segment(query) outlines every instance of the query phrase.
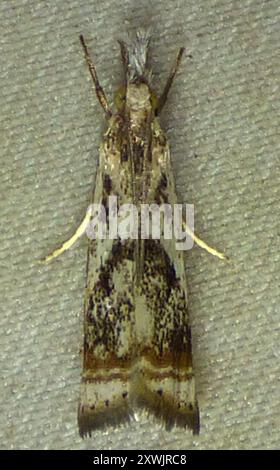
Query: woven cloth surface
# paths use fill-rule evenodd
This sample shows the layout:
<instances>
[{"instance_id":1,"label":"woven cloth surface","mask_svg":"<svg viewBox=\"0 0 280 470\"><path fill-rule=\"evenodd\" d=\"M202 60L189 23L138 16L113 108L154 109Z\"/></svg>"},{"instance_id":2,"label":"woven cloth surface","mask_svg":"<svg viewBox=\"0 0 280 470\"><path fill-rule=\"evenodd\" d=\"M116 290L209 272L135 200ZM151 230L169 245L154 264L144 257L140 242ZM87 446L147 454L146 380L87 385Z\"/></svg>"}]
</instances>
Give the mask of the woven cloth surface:
<instances>
[{"instance_id":1,"label":"woven cloth surface","mask_svg":"<svg viewBox=\"0 0 280 470\"><path fill-rule=\"evenodd\" d=\"M280 142L279 76L280 0L194 0L158 1L76 0L49 2L38 0L2 0L0 5L1 27L1 80L0 97L1 119L1 242L0 246L1 270L0 361L1 373L0 448L5 449L272 449L279 447L280 422L279 411L279 335L280 287L279 254ZM186 253L186 257L197 390L201 413L201 433L199 438L181 430L166 431L150 417L144 415L131 425L94 433L91 439L81 440L77 431L76 413L81 369L82 319L87 239L83 237L75 247L47 266L39 265L39 260L72 234L88 205L104 123L103 114L91 89L91 82L78 39L81 32L86 36L102 84L111 100L122 76L118 40L140 27L150 27L152 32L151 55L156 91L161 90L180 46L185 46L192 58L185 57L162 116L162 124L169 138L179 200L195 204L195 229L204 240L226 252L233 261L227 264L196 248Z\"/></svg>"}]
</instances>

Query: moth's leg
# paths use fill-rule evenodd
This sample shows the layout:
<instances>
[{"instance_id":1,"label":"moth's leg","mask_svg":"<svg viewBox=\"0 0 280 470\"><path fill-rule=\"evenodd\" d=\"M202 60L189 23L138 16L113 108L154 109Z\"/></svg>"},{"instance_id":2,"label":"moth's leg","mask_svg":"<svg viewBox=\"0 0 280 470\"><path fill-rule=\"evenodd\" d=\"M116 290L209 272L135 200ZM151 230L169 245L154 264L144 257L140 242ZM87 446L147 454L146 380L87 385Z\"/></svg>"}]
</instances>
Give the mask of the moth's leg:
<instances>
[{"instance_id":1,"label":"moth's leg","mask_svg":"<svg viewBox=\"0 0 280 470\"><path fill-rule=\"evenodd\" d=\"M41 260L42 263L47 263L51 261L53 259L57 257L65 251L69 249L77 240L81 235L83 235L91 219L91 211L89 208L82 222L75 232L72 237L62 244L63 245L52 252L52 253Z\"/></svg>"},{"instance_id":2,"label":"moth's leg","mask_svg":"<svg viewBox=\"0 0 280 470\"><path fill-rule=\"evenodd\" d=\"M95 67L90 57L83 35L80 35L79 37L84 51L85 57L94 85L96 94L99 101L106 114L107 118L109 118L112 116L112 112L110 108L104 91L99 82L96 71Z\"/></svg>"},{"instance_id":3,"label":"moth's leg","mask_svg":"<svg viewBox=\"0 0 280 470\"><path fill-rule=\"evenodd\" d=\"M158 106L156 110L156 114L159 115L165 104L168 96L168 94L174 79L179 67L185 48L181 47L179 51L177 57L176 61L171 71L169 76L162 94L159 99Z\"/></svg>"},{"instance_id":4,"label":"moth's leg","mask_svg":"<svg viewBox=\"0 0 280 470\"><path fill-rule=\"evenodd\" d=\"M197 236L195 234L191 229L185 222L184 224L184 228L186 232L194 241L197 245L204 249L211 254L221 259L229 261L229 258L223 253L219 251L214 248L209 246L207 243L202 240Z\"/></svg>"}]
</instances>

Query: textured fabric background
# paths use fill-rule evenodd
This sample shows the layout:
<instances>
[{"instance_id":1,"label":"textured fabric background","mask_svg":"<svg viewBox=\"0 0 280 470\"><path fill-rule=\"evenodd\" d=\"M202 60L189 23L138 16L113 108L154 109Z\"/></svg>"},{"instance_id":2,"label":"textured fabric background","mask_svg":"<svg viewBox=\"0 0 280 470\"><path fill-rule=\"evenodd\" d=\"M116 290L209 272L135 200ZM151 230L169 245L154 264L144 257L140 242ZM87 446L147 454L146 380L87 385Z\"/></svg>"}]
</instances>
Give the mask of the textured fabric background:
<instances>
[{"instance_id":1,"label":"textured fabric background","mask_svg":"<svg viewBox=\"0 0 280 470\"><path fill-rule=\"evenodd\" d=\"M1 375L0 446L4 449L226 449L271 449L279 447L280 422L279 411L279 306L280 302L279 245L280 151L279 76L280 0L196 0L156 1L78 0L47 2L39 0L2 0L0 6L1 28L1 84L0 97L1 119L1 316L0 343ZM82 315L87 241L84 237L76 247L46 267L39 264L38 259L47 254L69 236L80 221L88 204L104 122L102 112L91 90L91 82L78 39L81 32L85 34L102 83L110 99L121 78L121 65L117 40L140 26L150 26L154 34L151 49L156 89L161 90L179 47L183 45L193 57L184 59L162 119L170 141L178 194L182 202L195 203L195 230L209 243L225 251L234 261L229 265L196 248L186 254L198 398L201 411L201 436L194 438L188 431L174 430L168 433L146 415L130 426L95 433L92 439L83 441L78 437L76 417L81 365L79 351L82 344Z\"/></svg>"}]
</instances>

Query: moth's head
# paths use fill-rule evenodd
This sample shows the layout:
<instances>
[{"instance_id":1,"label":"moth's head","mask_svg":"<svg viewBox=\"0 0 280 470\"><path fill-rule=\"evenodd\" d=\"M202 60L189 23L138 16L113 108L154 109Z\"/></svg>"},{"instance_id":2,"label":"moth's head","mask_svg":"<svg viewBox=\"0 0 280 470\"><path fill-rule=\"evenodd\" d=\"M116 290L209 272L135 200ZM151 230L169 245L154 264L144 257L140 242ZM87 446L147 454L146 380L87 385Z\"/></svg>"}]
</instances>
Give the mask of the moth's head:
<instances>
[{"instance_id":1,"label":"moth's head","mask_svg":"<svg viewBox=\"0 0 280 470\"><path fill-rule=\"evenodd\" d=\"M119 89L116 95L116 105L119 109L126 105L132 108L136 107L146 107L149 101L153 109L155 109L157 100L156 96L150 87L151 77L151 72L147 65L147 59L150 40L150 34L146 31L141 30L136 33L135 41L127 43L119 40L125 75L125 85Z\"/></svg>"},{"instance_id":2,"label":"moth's head","mask_svg":"<svg viewBox=\"0 0 280 470\"><path fill-rule=\"evenodd\" d=\"M143 30L139 30L136 34L135 39L129 42L119 41L126 79L127 84L132 83L139 83L143 82L149 84L151 77L151 73L147 66L147 59L150 40L151 38L149 32Z\"/></svg>"}]
</instances>

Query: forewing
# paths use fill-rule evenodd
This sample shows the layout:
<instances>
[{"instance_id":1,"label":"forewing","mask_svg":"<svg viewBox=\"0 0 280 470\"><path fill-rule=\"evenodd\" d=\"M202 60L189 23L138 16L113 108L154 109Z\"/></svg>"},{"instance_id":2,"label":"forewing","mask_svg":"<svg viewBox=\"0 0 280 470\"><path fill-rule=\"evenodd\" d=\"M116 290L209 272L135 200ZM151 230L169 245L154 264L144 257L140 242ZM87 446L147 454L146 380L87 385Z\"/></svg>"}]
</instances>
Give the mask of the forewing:
<instances>
[{"instance_id":1,"label":"forewing","mask_svg":"<svg viewBox=\"0 0 280 470\"><path fill-rule=\"evenodd\" d=\"M90 435L92 430L103 427L109 424L117 424L122 421L129 420L131 412L129 405L129 385L133 358L134 310L133 290L134 260L134 240L122 242L116 239L112 240L107 238L92 240L89 243L86 292L84 314L84 361L78 417L80 432L81 436ZM100 162L97 174L93 202L102 204L106 211L107 230L109 227L108 215L109 195L118 196L118 203L131 202L131 182L125 150L117 123L112 120L100 149Z\"/></svg>"},{"instance_id":2,"label":"forewing","mask_svg":"<svg viewBox=\"0 0 280 470\"><path fill-rule=\"evenodd\" d=\"M139 345L138 374L133 390L139 405L146 408L164 421L167 429L171 428L175 425L184 427L189 426L195 434L199 432L199 412L195 394L195 388L192 364L191 335L187 305L187 294L183 252L176 250L174 238L170 240L145 240L143 277L138 290L138 297L136 301L136 326ZM169 152L169 148L164 135L158 125L154 131L152 162L152 183L147 202L167 203L172 204L177 203Z\"/></svg>"}]
</instances>

